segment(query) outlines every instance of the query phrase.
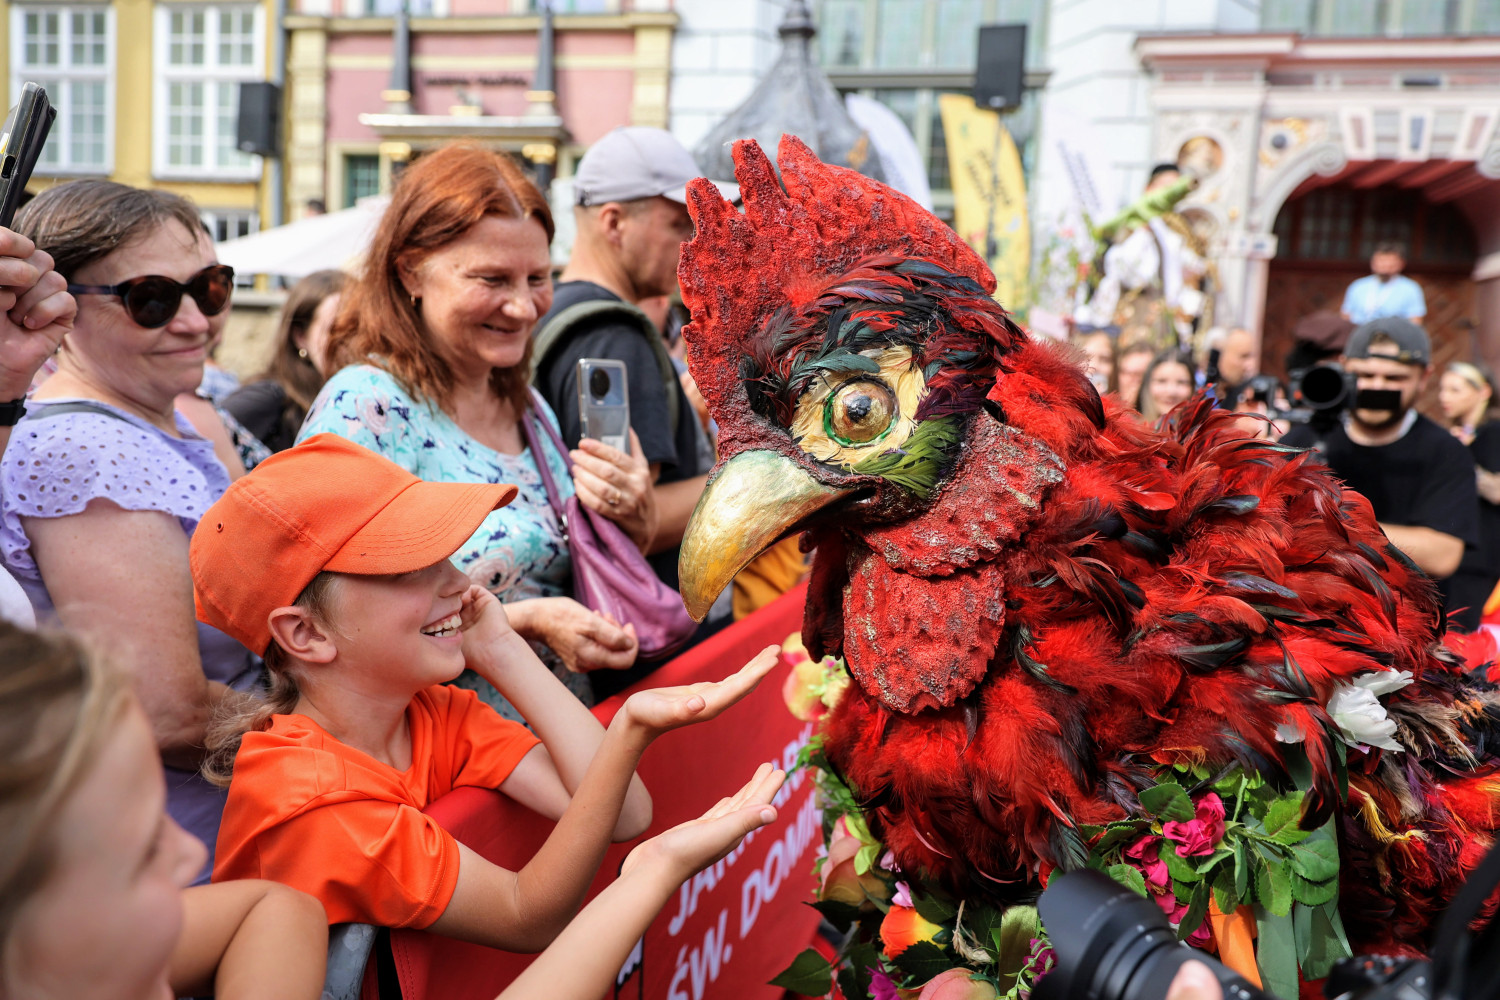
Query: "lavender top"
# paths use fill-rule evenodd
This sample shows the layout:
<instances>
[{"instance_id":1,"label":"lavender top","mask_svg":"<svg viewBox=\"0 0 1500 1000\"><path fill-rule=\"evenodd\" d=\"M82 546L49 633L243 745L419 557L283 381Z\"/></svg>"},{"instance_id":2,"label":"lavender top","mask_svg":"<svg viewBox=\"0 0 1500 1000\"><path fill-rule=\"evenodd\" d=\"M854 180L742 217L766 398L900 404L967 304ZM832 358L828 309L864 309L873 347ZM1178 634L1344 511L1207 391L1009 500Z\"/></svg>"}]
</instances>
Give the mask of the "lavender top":
<instances>
[{"instance_id":1,"label":"lavender top","mask_svg":"<svg viewBox=\"0 0 1500 1000\"><path fill-rule=\"evenodd\" d=\"M55 607L38 570L21 519L62 517L80 513L91 500L102 497L130 511L156 510L175 516L189 538L205 510L228 488L228 474L214 454L212 443L198 435L180 413L175 418L180 437L175 438L135 416L95 401L51 400L29 406L29 414L16 428L0 465L0 559L26 592L42 624L58 624ZM178 823L205 842L211 854L201 882L209 871L225 794L194 773L166 767L169 812ZM218 630L198 622L199 652L205 676L240 690L251 689L259 676L259 665L242 645ZM89 402L113 413L75 412L44 416L49 403Z\"/></svg>"}]
</instances>

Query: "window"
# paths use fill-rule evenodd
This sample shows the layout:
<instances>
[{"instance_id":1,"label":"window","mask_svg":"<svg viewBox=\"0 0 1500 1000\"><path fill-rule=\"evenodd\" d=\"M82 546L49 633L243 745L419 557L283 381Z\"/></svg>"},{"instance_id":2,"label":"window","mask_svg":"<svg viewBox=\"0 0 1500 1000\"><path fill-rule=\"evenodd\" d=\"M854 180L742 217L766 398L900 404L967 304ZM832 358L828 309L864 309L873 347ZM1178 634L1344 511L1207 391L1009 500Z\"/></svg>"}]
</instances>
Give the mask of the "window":
<instances>
[{"instance_id":1,"label":"window","mask_svg":"<svg viewBox=\"0 0 1500 1000\"><path fill-rule=\"evenodd\" d=\"M200 216L212 235L216 244L258 232L258 215L254 210L236 209L200 209ZM256 282L253 274L240 274L235 277L235 287L252 288Z\"/></svg>"},{"instance_id":2,"label":"window","mask_svg":"<svg viewBox=\"0 0 1500 1000\"><path fill-rule=\"evenodd\" d=\"M351 154L344 157L343 208L353 207L359 199L379 193L379 156L370 154Z\"/></svg>"},{"instance_id":3,"label":"window","mask_svg":"<svg viewBox=\"0 0 1500 1000\"><path fill-rule=\"evenodd\" d=\"M157 176L193 178L252 179L259 175L261 158L240 152L236 145L239 83L264 79L263 12L258 4L219 4L169 5L158 5L156 20L156 53L154 165Z\"/></svg>"},{"instance_id":4,"label":"window","mask_svg":"<svg viewBox=\"0 0 1500 1000\"><path fill-rule=\"evenodd\" d=\"M1500 29L1500 3L1495 0L1264 0L1261 10L1261 28L1268 31L1294 31L1316 36L1348 37L1461 35L1492 34Z\"/></svg>"},{"instance_id":5,"label":"window","mask_svg":"<svg viewBox=\"0 0 1500 1000\"><path fill-rule=\"evenodd\" d=\"M347 16L391 16L397 13L401 7L403 0L344 0L344 11ZM446 16L447 0L405 0L408 14L412 16Z\"/></svg>"},{"instance_id":6,"label":"window","mask_svg":"<svg viewBox=\"0 0 1500 1000\"><path fill-rule=\"evenodd\" d=\"M108 173L112 168L113 124L111 112L113 57L113 13L104 5L16 5L11 13L11 92L13 101L26 80L42 84L58 113L36 169L42 173Z\"/></svg>"}]
</instances>

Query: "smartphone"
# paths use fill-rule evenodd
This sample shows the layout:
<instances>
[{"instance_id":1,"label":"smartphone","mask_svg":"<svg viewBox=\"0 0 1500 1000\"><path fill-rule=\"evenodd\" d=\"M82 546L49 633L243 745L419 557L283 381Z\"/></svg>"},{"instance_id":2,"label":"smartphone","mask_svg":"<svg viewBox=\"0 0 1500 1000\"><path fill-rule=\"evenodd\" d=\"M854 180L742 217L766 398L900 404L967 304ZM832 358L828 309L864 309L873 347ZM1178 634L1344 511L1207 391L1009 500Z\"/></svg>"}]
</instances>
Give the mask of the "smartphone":
<instances>
[{"instance_id":1,"label":"smartphone","mask_svg":"<svg viewBox=\"0 0 1500 1000\"><path fill-rule=\"evenodd\" d=\"M33 82L26 82L23 87L19 101L11 110L0 133L0 226L10 227L56 115L44 88Z\"/></svg>"},{"instance_id":2,"label":"smartphone","mask_svg":"<svg viewBox=\"0 0 1500 1000\"><path fill-rule=\"evenodd\" d=\"M582 358L577 361L577 382L582 436L596 439L629 455L629 403L625 364L619 360Z\"/></svg>"}]
</instances>

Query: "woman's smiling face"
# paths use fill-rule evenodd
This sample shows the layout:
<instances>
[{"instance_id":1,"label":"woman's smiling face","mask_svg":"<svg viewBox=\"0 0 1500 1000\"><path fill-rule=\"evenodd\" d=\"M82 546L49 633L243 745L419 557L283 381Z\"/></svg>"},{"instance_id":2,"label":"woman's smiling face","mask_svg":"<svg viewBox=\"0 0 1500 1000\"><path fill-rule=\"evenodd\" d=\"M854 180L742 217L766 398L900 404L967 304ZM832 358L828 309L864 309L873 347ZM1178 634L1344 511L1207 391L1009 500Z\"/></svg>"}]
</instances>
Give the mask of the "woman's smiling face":
<instances>
[{"instance_id":1,"label":"woman's smiling face","mask_svg":"<svg viewBox=\"0 0 1500 1000\"><path fill-rule=\"evenodd\" d=\"M549 244L545 230L537 219L486 216L462 236L432 253L402 277L407 292L420 300L419 314L436 350L462 380L488 377L491 368L513 368L521 362L537 319L549 310L553 295Z\"/></svg>"}]
</instances>

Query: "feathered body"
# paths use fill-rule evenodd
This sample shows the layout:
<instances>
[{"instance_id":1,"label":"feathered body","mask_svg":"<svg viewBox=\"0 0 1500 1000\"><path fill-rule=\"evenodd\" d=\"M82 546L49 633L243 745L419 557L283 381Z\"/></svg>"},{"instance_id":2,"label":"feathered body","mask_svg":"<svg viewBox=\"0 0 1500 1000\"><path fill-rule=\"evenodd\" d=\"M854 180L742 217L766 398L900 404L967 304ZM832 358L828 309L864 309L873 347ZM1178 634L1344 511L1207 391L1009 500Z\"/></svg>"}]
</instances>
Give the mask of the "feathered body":
<instances>
[{"instance_id":1,"label":"feathered body","mask_svg":"<svg viewBox=\"0 0 1500 1000\"><path fill-rule=\"evenodd\" d=\"M1343 916L1356 950L1409 951L1491 842L1499 799L1497 693L1441 646L1442 610L1434 586L1384 537L1364 497L1347 491L1308 455L1255 438L1202 398L1181 406L1156 430L1100 398L1068 353L1030 340L989 297L994 281L983 264L950 230L898 194L849 171L823 165L792 138L779 154L784 189L753 142L735 147L746 211L740 216L705 185L691 192L699 236L684 249L681 279L694 319L686 332L693 371L721 428L721 471L745 453L769 453L807 487L794 524L815 554L803 637L813 655L842 655L855 683L825 723L825 748L901 868L940 882L955 894L1011 902L1033 900L1049 870L1080 865L1089 849L1080 827L1129 817L1163 765L1237 766L1288 787L1293 756L1312 768L1303 827L1339 816ZM1413 682L1383 699L1402 750L1346 747L1328 701L1358 676L1408 670Z\"/></svg>"}]
</instances>

